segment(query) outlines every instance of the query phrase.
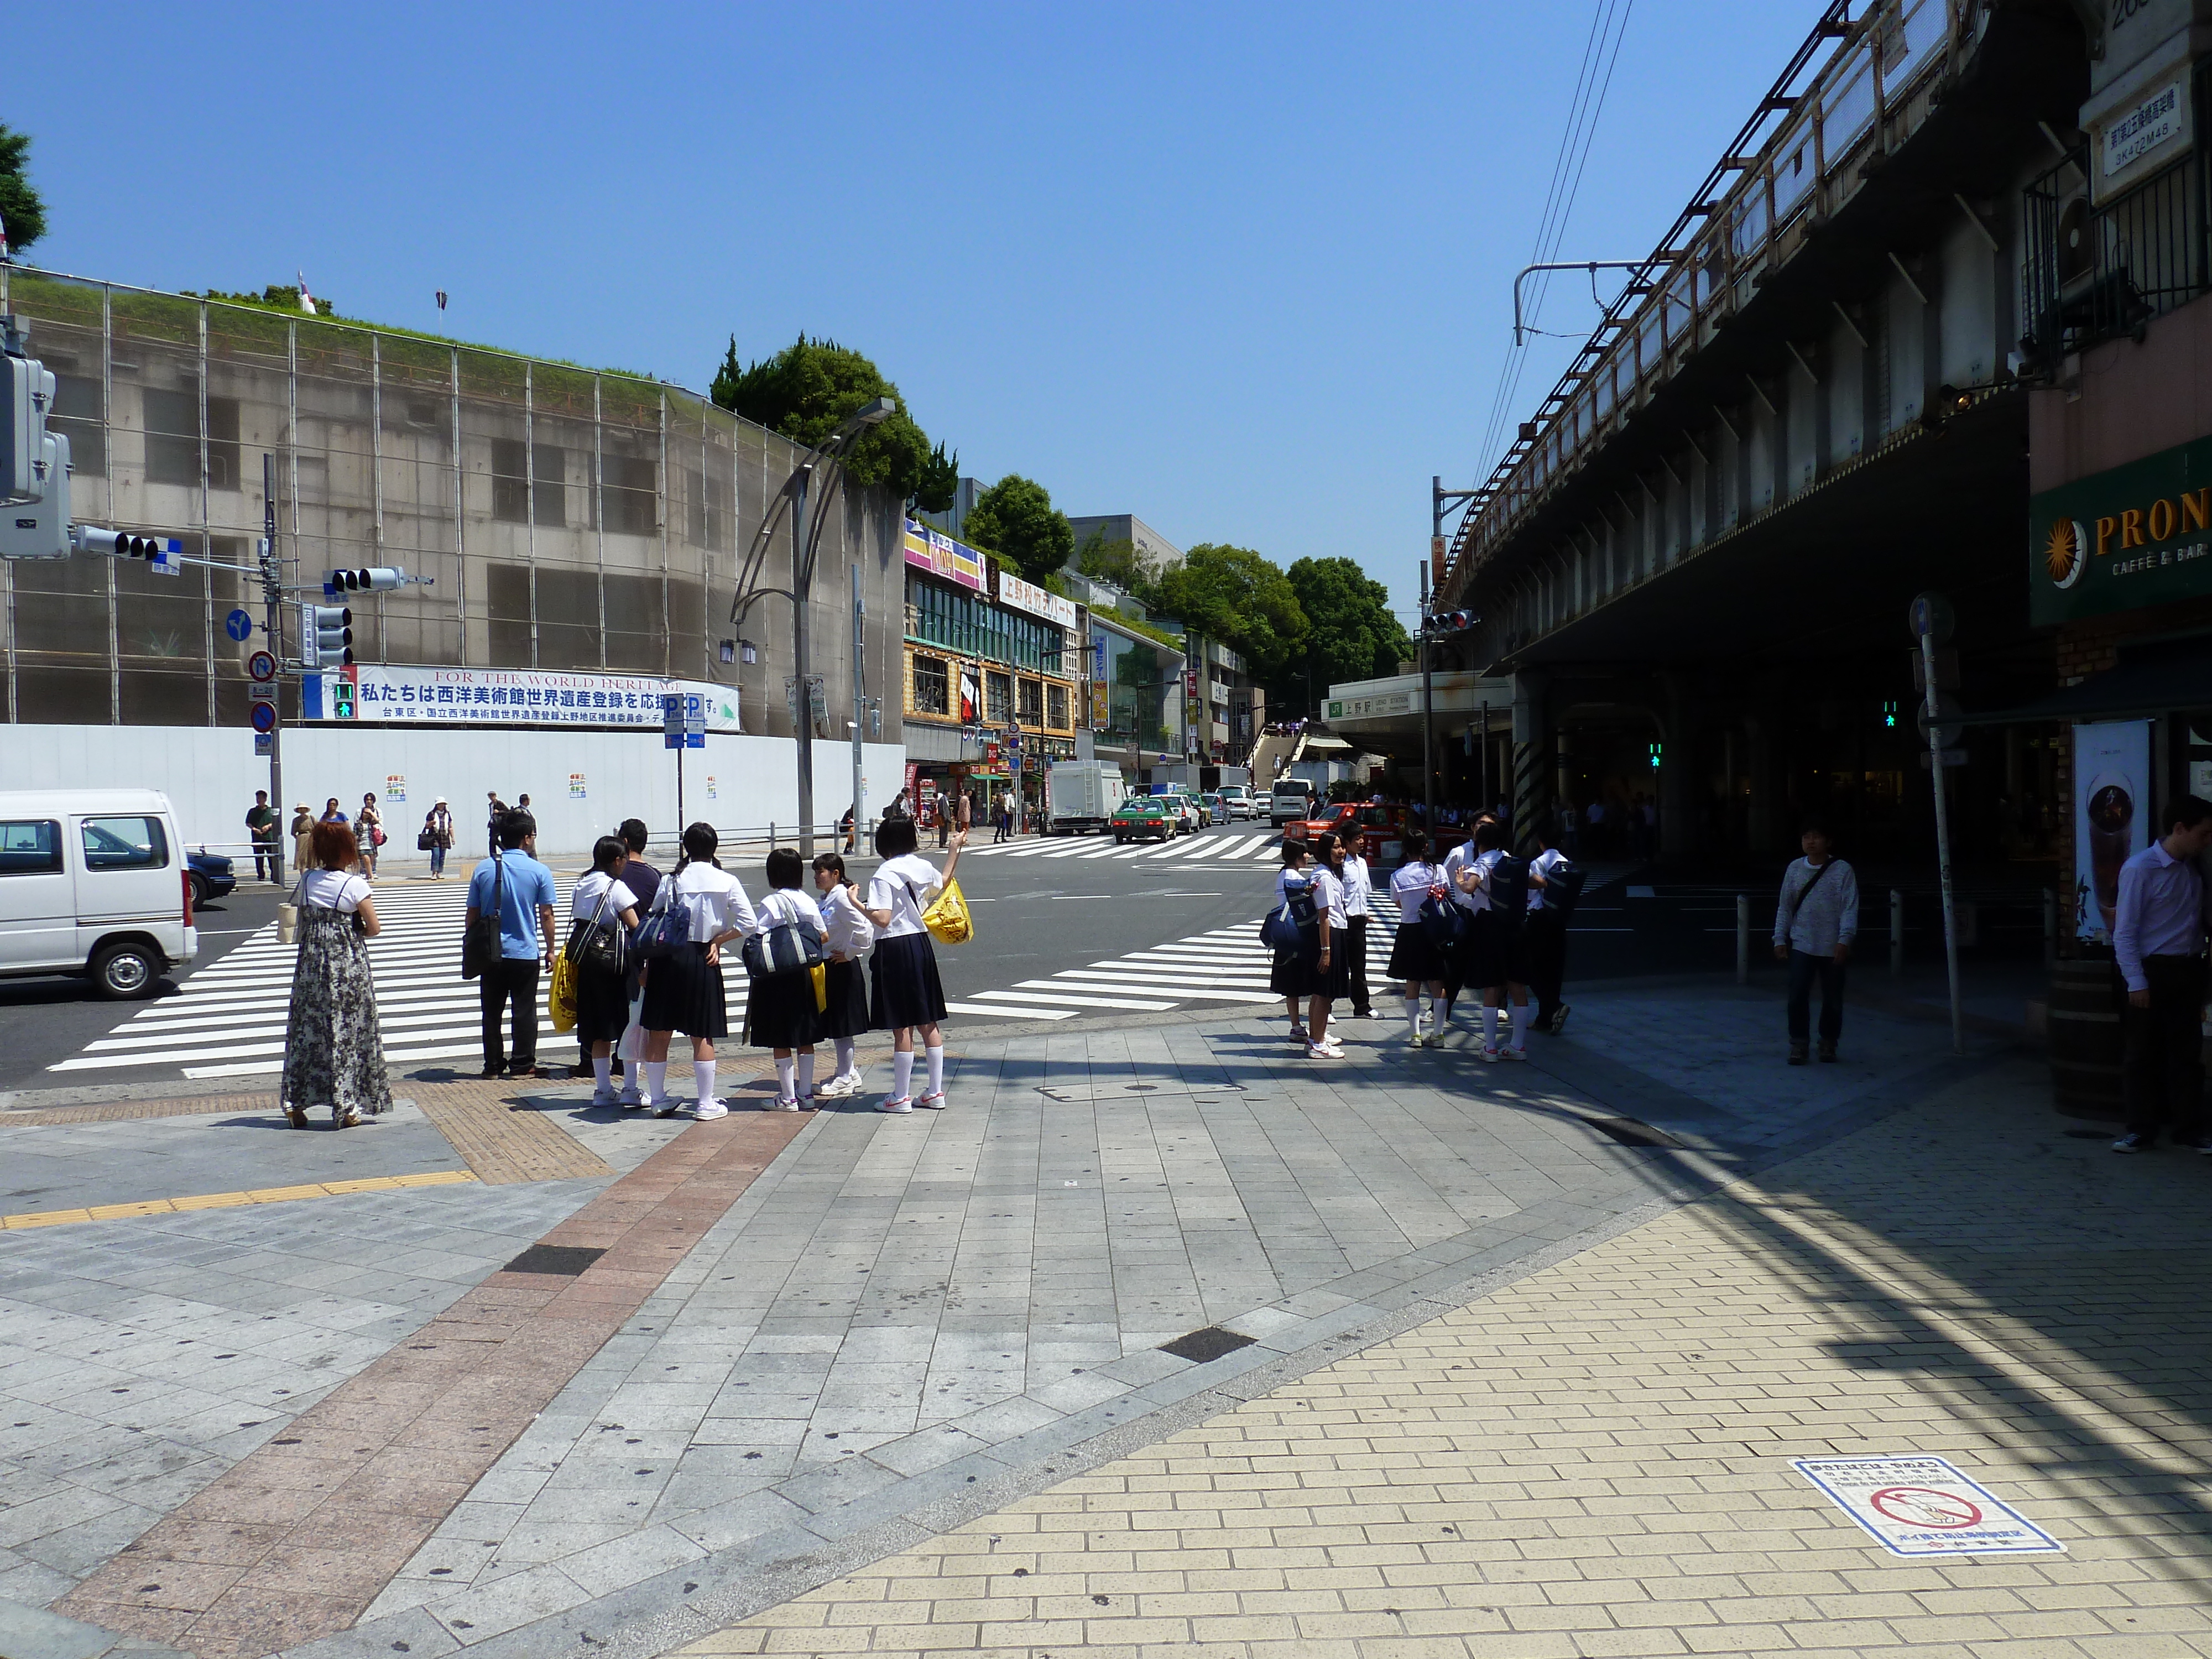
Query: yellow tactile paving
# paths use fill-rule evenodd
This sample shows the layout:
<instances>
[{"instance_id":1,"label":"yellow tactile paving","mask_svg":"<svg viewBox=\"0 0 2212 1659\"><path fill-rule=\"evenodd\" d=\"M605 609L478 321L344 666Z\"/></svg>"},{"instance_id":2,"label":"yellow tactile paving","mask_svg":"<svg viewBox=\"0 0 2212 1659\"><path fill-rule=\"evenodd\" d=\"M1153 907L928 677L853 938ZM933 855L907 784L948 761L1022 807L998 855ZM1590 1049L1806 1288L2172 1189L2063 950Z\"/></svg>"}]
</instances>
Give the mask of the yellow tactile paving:
<instances>
[{"instance_id":1,"label":"yellow tactile paving","mask_svg":"<svg viewBox=\"0 0 2212 1659\"><path fill-rule=\"evenodd\" d=\"M281 1202L359 1193L471 1182L479 1178L470 1170L449 1170L187 1196L46 1212L0 1216L0 1230L25 1230L84 1222Z\"/></svg>"},{"instance_id":2,"label":"yellow tactile paving","mask_svg":"<svg viewBox=\"0 0 2212 1659\"><path fill-rule=\"evenodd\" d=\"M1645 1226L1147 1448L784 1602L682 1650L688 1654L1206 1656L1206 1659L1556 1659L1716 1652L2145 1659L2211 1653L2212 1321L2201 1267L2202 1160L2112 1160L2099 1144L2063 1137L2035 1069L2020 1063ZM2067 1554L1910 1560L1889 1557L1790 1467L1801 1455L1941 1454L2058 1537Z\"/></svg>"}]
</instances>

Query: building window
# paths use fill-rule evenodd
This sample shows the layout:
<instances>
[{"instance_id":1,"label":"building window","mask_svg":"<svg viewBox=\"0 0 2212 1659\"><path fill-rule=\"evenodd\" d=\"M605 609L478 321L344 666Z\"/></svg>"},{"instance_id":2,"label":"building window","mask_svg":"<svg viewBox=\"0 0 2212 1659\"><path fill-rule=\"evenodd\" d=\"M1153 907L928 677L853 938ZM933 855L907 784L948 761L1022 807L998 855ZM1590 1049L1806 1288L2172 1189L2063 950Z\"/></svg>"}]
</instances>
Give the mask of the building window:
<instances>
[{"instance_id":1,"label":"building window","mask_svg":"<svg viewBox=\"0 0 2212 1659\"><path fill-rule=\"evenodd\" d=\"M526 449L522 441L494 439L491 445L493 495L492 513L495 520L522 524L529 522Z\"/></svg>"},{"instance_id":2,"label":"building window","mask_svg":"<svg viewBox=\"0 0 2212 1659\"><path fill-rule=\"evenodd\" d=\"M1069 728L1069 694L1066 686L1054 684L1046 686L1047 726L1057 730L1065 730Z\"/></svg>"},{"instance_id":3,"label":"building window","mask_svg":"<svg viewBox=\"0 0 2212 1659\"><path fill-rule=\"evenodd\" d=\"M1024 726L1034 729L1043 723L1042 682L1029 679L1018 681L1019 718Z\"/></svg>"},{"instance_id":4,"label":"building window","mask_svg":"<svg viewBox=\"0 0 2212 1659\"><path fill-rule=\"evenodd\" d=\"M100 386L99 381L79 376L58 374L50 417L53 431L71 440L71 469L76 474L105 477L107 471L106 430L101 420Z\"/></svg>"},{"instance_id":5,"label":"building window","mask_svg":"<svg viewBox=\"0 0 2212 1659\"><path fill-rule=\"evenodd\" d=\"M658 531L656 468L649 458L610 455L605 458L604 501L607 530L618 533L652 537Z\"/></svg>"},{"instance_id":6,"label":"building window","mask_svg":"<svg viewBox=\"0 0 2212 1659\"><path fill-rule=\"evenodd\" d=\"M986 676L986 700L985 721L995 726L1006 724L1011 716L1012 681L1008 674L988 672Z\"/></svg>"},{"instance_id":7,"label":"building window","mask_svg":"<svg viewBox=\"0 0 2212 1659\"><path fill-rule=\"evenodd\" d=\"M142 393L145 425L146 482L196 487L201 481L201 446L200 402L198 385L188 385L179 391L145 388ZM207 401L207 481L210 490L234 491L239 489L240 415L237 399L210 397Z\"/></svg>"},{"instance_id":8,"label":"building window","mask_svg":"<svg viewBox=\"0 0 2212 1659\"><path fill-rule=\"evenodd\" d=\"M941 659L916 656L913 659L914 709L917 714L945 715L949 713L949 686L946 664Z\"/></svg>"},{"instance_id":9,"label":"building window","mask_svg":"<svg viewBox=\"0 0 2212 1659\"><path fill-rule=\"evenodd\" d=\"M562 527L566 526L565 495L566 452L559 446L538 444L532 446L532 497L535 523L540 526Z\"/></svg>"}]
</instances>

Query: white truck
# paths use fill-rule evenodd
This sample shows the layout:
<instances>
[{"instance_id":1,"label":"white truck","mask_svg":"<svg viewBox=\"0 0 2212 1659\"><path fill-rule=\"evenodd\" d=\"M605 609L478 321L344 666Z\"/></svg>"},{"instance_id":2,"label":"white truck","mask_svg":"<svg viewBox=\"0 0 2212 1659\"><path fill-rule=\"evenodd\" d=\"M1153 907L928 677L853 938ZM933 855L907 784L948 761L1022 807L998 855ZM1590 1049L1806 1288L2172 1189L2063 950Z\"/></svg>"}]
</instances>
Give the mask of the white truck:
<instances>
[{"instance_id":1,"label":"white truck","mask_svg":"<svg viewBox=\"0 0 2212 1659\"><path fill-rule=\"evenodd\" d=\"M1054 763L1047 772L1046 807L1048 833L1055 835L1106 830L1115 811L1127 796L1127 786L1118 766L1094 761L1066 761Z\"/></svg>"},{"instance_id":2,"label":"white truck","mask_svg":"<svg viewBox=\"0 0 2212 1659\"><path fill-rule=\"evenodd\" d=\"M137 999L155 995L163 973L195 957L198 949L191 876L174 811L167 796L152 789L59 789L0 793L0 977L52 974L80 974L106 999Z\"/></svg>"}]
</instances>

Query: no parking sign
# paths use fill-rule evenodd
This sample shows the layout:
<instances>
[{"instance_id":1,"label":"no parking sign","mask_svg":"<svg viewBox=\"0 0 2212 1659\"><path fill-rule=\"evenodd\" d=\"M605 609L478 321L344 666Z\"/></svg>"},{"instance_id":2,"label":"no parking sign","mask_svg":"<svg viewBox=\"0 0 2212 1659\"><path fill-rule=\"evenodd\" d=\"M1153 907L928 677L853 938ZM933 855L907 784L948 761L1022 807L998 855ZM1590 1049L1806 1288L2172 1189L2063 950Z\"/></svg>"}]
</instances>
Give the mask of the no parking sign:
<instances>
[{"instance_id":1,"label":"no parking sign","mask_svg":"<svg viewBox=\"0 0 2212 1659\"><path fill-rule=\"evenodd\" d=\"M1894 1555L1908 1557L2001 1553L2063 1553L2063 1546L1939 1456L1796 1459L1794 1466Z\"/></svg>"}]
</instances>

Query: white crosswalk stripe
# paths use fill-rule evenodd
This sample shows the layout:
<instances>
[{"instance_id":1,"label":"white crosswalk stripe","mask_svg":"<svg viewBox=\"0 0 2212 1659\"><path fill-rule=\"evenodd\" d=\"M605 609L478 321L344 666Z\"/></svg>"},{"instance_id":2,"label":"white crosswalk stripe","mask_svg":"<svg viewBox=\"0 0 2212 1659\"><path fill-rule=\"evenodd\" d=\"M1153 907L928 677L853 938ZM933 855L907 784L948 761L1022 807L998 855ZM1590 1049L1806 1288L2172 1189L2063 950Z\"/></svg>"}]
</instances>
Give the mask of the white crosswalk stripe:
<instances>
[{"instance_id":1,"label":"white crosswalk stripe","mask_svg":"<svg viewBox=\"0 0 2212 1659\"><path fill-rule=\"evenodd\" d=\"M193 1079L272 1073L281 1071L295 950L277 943L272 923L222 957L185 979L180 994L155 1002L48 1070L60 1073L113 1073L118 1079L150 1068L169 1068ZM368 944L387 1061L397 1063L482 1057L478 988L459 976L459 942L467 892L464 884L380 886L375 899L383 932ZM748 984L733 950L722 958L726 994L733 1030L742 1020ZM572 1041L554 1033L544 1002L550 991L550 975L540 975L540 1048ZM565 917L572 881L559 878L556 915Z\"/></svg>"},{"instance_id":2,"label":"white crosswalk stripe","mask_svg":"<svg viewBox=\"0 0 2212 1659\"><path fill-rule=\"evenodd\" d=\"M963 859L998 858L1037 859L1165 858L1198 861L1210 860L1238 866L1274 860L1280 841L1279 832L1246 836L1231 828L1222 833L1203 833L1165 842L1115 842L1110 836L1095 835L969 846L962 854Z\"/></svg>"}]
</instances>

